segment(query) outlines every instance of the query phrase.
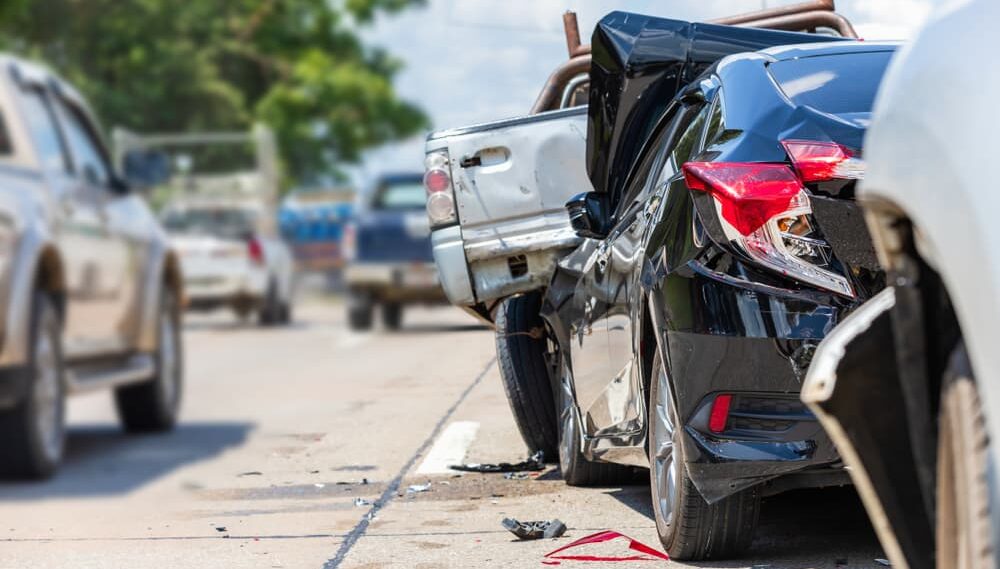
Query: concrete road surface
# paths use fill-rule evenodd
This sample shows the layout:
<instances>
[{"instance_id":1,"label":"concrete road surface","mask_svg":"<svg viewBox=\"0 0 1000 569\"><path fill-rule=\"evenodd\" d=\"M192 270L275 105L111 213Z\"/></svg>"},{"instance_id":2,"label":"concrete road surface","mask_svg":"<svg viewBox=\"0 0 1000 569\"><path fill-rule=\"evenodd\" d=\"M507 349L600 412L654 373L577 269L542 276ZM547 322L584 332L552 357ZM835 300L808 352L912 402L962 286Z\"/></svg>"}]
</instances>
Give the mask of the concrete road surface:
<instances>
[{"instance_id":1,"label":"concrete road surface","mask_svg":"<svg viewBox=\"0 0 1000 569\"><path fill-rule=\"evenodd\" d=\"M126 437L118 428L107 392L71 401L69 454L59 475L45 483L0 483L0 568L334 568L542 567L543 554L583 536L609 528L658 548L647 485L589 489L568 489L553 468L532 479L506 479L501 475L439 473L455 457L470 462L519 461L527 454L514 428L498 379L491 333L455 309L413 310L403 332L354 334L346 330L341 304L315 301L300 308L294 327L267 329L238 325L225 314L190 317L186 328L187 380L182 424L171 434ZM671 561L673 567L880 567L874 560L883 556L855 494L849 489L790 493L766 500L753 552L744 560L685 565ZM506 516L527 520L559 518L570 526L565 538L519 543L499 525ZM595 546L589 553L628 554L622 541ZM593 562L562 561L564 567L602 566ZM657 566L648 562L614 563L614 567ZM429 484L427 491L410 493L408 487Z\"/></svg>"}]
</instances>

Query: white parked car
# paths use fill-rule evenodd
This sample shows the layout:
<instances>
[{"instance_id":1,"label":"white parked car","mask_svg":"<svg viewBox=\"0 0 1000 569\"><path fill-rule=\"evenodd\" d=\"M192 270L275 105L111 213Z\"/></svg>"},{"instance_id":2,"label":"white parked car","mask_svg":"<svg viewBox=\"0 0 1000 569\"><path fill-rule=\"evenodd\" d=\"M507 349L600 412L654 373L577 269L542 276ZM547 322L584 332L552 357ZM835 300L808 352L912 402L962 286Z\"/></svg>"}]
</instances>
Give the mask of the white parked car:
<instances>
[{"instance_id":1,"label":"white parked car","mask_svg":"<svg viewBox=\"0 0 1000 569\"><path fill-rule=\"evenodd\" d=\"M975 569L996 567L1000 509L995 501L1000 495L1000 332L1000 258L996 226L1000 197L990 171L1000 154L999 72L979 59L1000 53L1000 38L990 26L1000 18L1000 3L990 0L950 2L930 19L926 27L893 61L882 85L865 144L866 176L860 194L879 257L892 285L846 319L817 349L802 396L822 420L846 462L893 567Z\"/></svg>"},{"instance_id":2,"label":"white parked car","mask_svg":"<svg viewBox=\"0 0 1000 569\"><path fill-rule=\"evenodd\" d=\"M200 200L174 202L165 209L162 216L163 222L180 257L189 310L213 310L219 308L231 308L242 321L257 313L259 324L266 325L289 323L292 317L294 260L290 249L273 229L274 219L268 219L267 209L251 202Z\"/></svg>"}]
</instances>

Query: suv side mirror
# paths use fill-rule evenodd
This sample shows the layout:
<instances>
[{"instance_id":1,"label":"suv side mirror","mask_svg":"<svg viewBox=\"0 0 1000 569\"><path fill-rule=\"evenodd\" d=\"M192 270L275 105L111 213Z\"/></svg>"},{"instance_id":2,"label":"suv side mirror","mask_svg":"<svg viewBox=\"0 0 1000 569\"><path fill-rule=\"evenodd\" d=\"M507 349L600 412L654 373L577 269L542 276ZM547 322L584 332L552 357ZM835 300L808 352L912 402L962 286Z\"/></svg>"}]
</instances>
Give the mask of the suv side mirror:
<instances>
[{"instance_id":1,"label":"suv side mirror","mask_svg":"<svg viewBox=\"0 0 1000 569\"><path fill-rule=\"evenodd\" d=\"M172 175L169 155L165 152L153 150L133 150L126 153L123 158L124 177L129 186L143 191L165 183Z\"/></svg>"},{"instance_id":2,"label":"suv side mirror","mask_svg":"<svg viewBox=\"0 0 1000 569\"><path fill-rule=\"evenodd\" d=\"M568 212L572 228L576 231L577 235L584 238L601 239L605 238L610 230L610 201L608 195L602 192L587 192L575 195L565 206Z\"/></svg>"}]
</instances>

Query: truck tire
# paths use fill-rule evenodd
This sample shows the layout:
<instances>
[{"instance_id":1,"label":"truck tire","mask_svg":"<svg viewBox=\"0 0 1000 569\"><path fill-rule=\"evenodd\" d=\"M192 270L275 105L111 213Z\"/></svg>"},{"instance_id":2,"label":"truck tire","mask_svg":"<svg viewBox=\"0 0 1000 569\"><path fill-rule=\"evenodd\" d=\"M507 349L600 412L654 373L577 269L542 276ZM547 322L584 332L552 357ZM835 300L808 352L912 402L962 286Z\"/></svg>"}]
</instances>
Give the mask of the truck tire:
<instances>
[{"instance_id":1,"label":"truck tire","mask_svg":"<svg viewBox=\"0 0 1000 569\"><path fill-rule=\"evenodd\" d=\"M392 331L396 331L401 328L403 319L403 306L399 303L386 303L382 305L381 310L382 321L385 328Z\"/></svg>"},{"instance_id":2,"label":"truck tire","mask_svg":"<svg viewBox=\"0 0 1000 569\"><path fill-rule=\"evenodd\" d=\"M508 298L501 301L496 313L496 348L501 378L515 422L525 443L532 454L541 450L548 461L554 460L558 454L557 413L546 360L547 344L544 333L545 329L540 315L541 297L537 292Z\"/></svg>"},{"instance_id":3,"label":"truck tire","mask_svg":"<svg viewBox=\"0 0 1000 569\"><path fill-rule=\"evenodd\" d=\"M565 483L571 486L608 486L634 482L637 476L636 468L600 461L590 461L583 455L581 418L573 394L571 372L567 363L560 354L560 377L558 401L559 414L558 419L558 453L560 468Z\"/></svg>"},{"instance_id":4,"label":"truck tire","mask_svg":"<svg viewBox=\"0 0 1000 569\"><path fill-rule=\"evenodd\" d=\"M48 295L38 292L33 299L29 344L31 350L26 371L26 389L23 399L13 408L0 413L0 475L13 478L42 479L52 475L60 463L65 445L65 415L64 364L62 354L60 320L52 300Z\"/></svg>"},{"instance_id":5,"label":"truck tire","mask_svg":"<svg viewBox=\"0 0 1000 569\"><path fill-rule=\"evenodd\" d=\"M995 567L995 547L992 541L989 480L987 471L990 442L980 399L964 344L960 343L953 352L943 379L939 421L937 491L937 567L952 569L978 569Z\"/></svg>"},{"instance_id":6,"label":"truck tire","mask_svg":"<svg viewBox=\"0 0 1000 569\"><path fill-rule=\"evenodd\" d=\"M168 288L164 287L157 317L157 347L154 356L155 372L153 378L142 383L120 387L115 390L116 405L120 421L127 432L154 432L170 430L174 427L178 416L183 384L183 355L180 331L180 315L175 296Z\"/></svg>"},{"instance_id":7,"label":"truck tire","mask_svg":"<svg viewBox=\"0 0 1000 569\"><path fill-rule=\"evenodd\" d=\"M369 295L362 292L352 291L349 295L347 304L348 310L348 320L349 328L354 331L366 331L372 329L373 319L374 305L373 301Z\"/></svg>"},{"instance_id":8,"label":"truck tire","mask_svg":"<svg viewBox=\"0 0 1000 569\"><path fill-rule=\"evenodd\" d=\"M658 535L665 550L672 559L687 560L725 559L740 555L750 547L759 517L760 497L758 488L746 489L712 504L706 502L692 482L684 465L684 454L672 399L660 384L667 381L658 352L654 357L648 414L648 451L650 462L649 475L653 510Z\"/></svg>"}]
</instances>

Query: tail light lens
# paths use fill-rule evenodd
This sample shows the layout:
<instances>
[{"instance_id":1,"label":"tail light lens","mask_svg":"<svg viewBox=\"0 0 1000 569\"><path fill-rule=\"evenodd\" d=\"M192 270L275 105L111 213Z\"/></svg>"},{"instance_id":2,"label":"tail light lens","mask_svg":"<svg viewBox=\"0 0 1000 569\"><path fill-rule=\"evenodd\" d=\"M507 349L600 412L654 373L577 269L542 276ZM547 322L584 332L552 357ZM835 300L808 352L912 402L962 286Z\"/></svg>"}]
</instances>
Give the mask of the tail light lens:
<instances>
[{"instance_id":1,"label":"tail light lens","mask_svg":"<svg viewBox=\"0 0 1000 569\"><path fill-rule=\"evenodd\" d=\"M804 184L842 179L860 179L864 173L864 164L852 150L835 143L800 141L784 141L784 145L793 165L770 163L734 163L688 162L683 167L686 183L691 190L710 193L714 197L718 216L728 239L747 255L763 265L795 279L853 298L856 293L846 277L831 270L832 250L829 244L820 237L815 229L809 196Z\"/></svg>"},{"instance_id":2,"label":"tail light lens","mask_svg":"<svg viewBox=\"0 0 1000 569\"><path fill-rule=\"evenodd\" d=\"M732 399L732 395L728 394L722 394L715 397L710 411L709 426L710 431L714 433L722 433L725 429L728 422L729 415Z\"/></svg>"},{"instance_id":3,"label":"tail light lens","mask_svg":"<svg viewBox=\"0 0 1000 569\"><path fill-rule=\"evenodd\" d=\"M253 263L260 265L264 265L264 254L262 246L259 240L255 237L250 237L247 242L247 252L250 259Z\"/></svg>"},{"instance_id":4,"label":"tail light lens","mask_svg":"<svg viewBox=\"0 0 1000 569\"><path fill-rule=\"evenodd\" d=\"M352 221L344 225L341 243L342 258L346 261L350 262L356 258L357 250L357 230L356 226Z\"/></svg>"},{"instance_id":5,"label":"tail light lens","mask_svg":"<svg viewBox=\"0 0 1000 569\"><path fill-rule=\"evenodd\" d=\"M441 150L428 153L425 160L425 169L424 184L427 194L426 207L431 226L438 227L452 224L457 222L457 215L453 187L450 170L450 160L447 151Z\"/></svg>"}]
</instances>

